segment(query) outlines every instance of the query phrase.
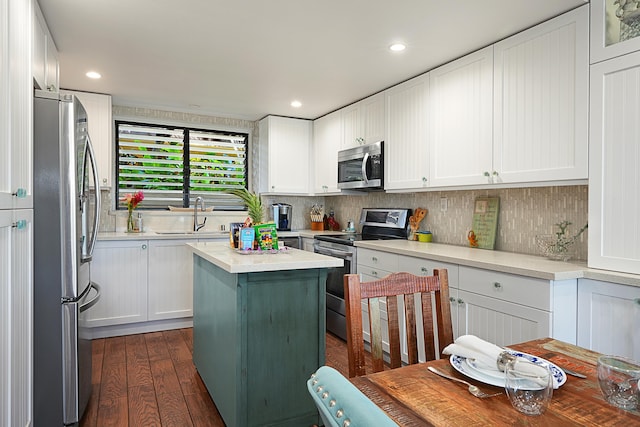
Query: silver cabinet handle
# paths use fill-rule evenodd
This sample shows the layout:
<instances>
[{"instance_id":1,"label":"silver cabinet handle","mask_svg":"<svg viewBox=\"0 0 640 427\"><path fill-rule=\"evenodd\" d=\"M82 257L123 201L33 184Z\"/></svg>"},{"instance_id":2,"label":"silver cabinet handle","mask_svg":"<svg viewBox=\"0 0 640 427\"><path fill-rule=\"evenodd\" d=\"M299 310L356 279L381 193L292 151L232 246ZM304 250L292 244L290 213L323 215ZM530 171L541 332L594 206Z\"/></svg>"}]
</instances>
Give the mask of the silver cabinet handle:
<instances>
[{"instance_id":1,"label":"silver cabinet handle","mask_svg":"<svg viewBox=\"0 0 640 427\"><path fill-rule=\"evenodd\" d=\"M460 299L457 300L458 304L462 305L464 304L464 300Z\"/></svg>"},{"instance_id":2,"label":"silver cabinet handle","mask_svg":"<svg viewBox=\"0 0 640 427\"><path fill-rule=\"evenodd\" d=\"M494 282L493 285L495 289L501 289L502 287L501 283L497 282Z\"/></svg>"},{"instance_id":3,"label":"silver cabinet handle","mask_svg":"<svg viewBox=\"0 0 640 427\"><path fill-rule=\"evenodd\" d=\"M148 249L147 248L147 245L145 244L144 244L140 247L144 250Z\"/></svg>"},{"instance_id":4,"label":"silver cabinet handle","mask_svg":"<svg viewBox=\"0 0 640 427\"><path fill-rule=\"evenodd\" d=\"M371 272L372 276L376 276L376 277L378 276L378 272L377 271L373 271Z\"/></svg>"},{"instance_id":5,"label":"silver cabinet handle","mask_svg":"<svg viewBox=\"0 0 640 427\"><path fill-rule=\"evenodd\" d=\"M377 262L378 261L377 256L376 258L375 256L371 258L373 262Z\"/></svg>"},{"instance_id":6,"label":"silver cabinet handle","mask_svg":"<svg viewBox=\"0 0 640 427\"><path fill-rule=\"evenodd\" d=\"M457 300L453 297L450 297L449 300L451 303L455 303L456 301Z\"/></svg>"},{"instance_id":7,"label":"silver cabinet handle","mask_svg":"<svg viewBox=\"0 0 640 427\"><path fill-rule=\"evenodd\" d=\"M423 273L427 274L429 270L429 269L425 267L421 267L421 269L422 273Z\"/></svg>"}]
</instances>

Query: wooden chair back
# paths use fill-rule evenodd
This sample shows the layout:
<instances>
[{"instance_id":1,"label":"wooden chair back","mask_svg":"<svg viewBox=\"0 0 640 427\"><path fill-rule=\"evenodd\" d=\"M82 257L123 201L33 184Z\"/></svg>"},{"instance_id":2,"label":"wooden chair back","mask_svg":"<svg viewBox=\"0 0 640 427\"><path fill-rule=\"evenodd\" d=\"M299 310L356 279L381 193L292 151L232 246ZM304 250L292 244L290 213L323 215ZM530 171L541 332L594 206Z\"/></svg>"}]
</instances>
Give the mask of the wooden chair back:
<instances>
[{"instance_id":1,"label":"wooden chair back","mask_svg":"<svg viewBox=\"0 0 640 427\"><path fill-rule=\"evenodd\" d=\"M386 298L388 325L388 335L390 367L395 368L402 366L398 306L398 295L403 298L404 314L409 365L418 362L418 335L416 310L421 314L424 343L424 352L426 361L436 359L444 347L453 342L453 335L449 295L447 269L434 269L434 276L418 276L408 273L393 273L377 281L361 282L358 274L348 274L344 276L344 283L346 310L348 361L349 365L349 377L365 375L365 352L363 336L363 320L362 301L366 299L368 306L371 353L374 373L384 370L382 328L380 305L381 299ZM437 326L434 328L434 311ZM434 294L435 307L431 300Z\"/></svg>"}]
</instances>

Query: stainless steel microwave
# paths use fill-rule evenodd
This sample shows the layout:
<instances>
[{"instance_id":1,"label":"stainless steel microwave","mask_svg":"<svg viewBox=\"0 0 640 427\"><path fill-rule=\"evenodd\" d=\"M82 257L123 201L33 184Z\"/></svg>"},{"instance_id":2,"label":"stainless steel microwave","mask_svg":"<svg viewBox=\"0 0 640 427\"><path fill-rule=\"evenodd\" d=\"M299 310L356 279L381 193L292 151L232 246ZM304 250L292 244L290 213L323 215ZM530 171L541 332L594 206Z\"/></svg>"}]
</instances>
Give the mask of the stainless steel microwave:
<instances>
[{"instance_id":1,"label":"stainless steel microwave","mask_svg":"<svg viewBox=\"0 0 640 427\"><path fill-rule=\"evenodd\" d=\"M383 190L384 162L383 140L375 143L359 146L353 148L342 150L338 152L338 188L343 189Z\"/></svg>"}]
</instances>

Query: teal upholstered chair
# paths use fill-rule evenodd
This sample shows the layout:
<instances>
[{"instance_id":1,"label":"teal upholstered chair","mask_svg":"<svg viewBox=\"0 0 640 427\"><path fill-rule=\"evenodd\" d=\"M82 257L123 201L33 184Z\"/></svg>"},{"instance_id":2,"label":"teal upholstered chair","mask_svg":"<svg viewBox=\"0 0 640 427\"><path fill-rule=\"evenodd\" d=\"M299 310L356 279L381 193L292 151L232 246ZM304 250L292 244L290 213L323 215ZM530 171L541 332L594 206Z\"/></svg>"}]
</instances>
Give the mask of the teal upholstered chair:
<instances>
[{"instance_id":1,"label":"teal upholstered chair","mask_svg":"<svg viewBox=\"0 0 640 427\"><path fill-rule=\"evenodd\" d=\"M359 390L345 377L336 370L327 366L322 366L315 372L307 382L308 389L317 407L325 427L367 427L371 426L380 427L397 427L396 423L389 418L386 414Z\"/></svg>"}]
</instances>

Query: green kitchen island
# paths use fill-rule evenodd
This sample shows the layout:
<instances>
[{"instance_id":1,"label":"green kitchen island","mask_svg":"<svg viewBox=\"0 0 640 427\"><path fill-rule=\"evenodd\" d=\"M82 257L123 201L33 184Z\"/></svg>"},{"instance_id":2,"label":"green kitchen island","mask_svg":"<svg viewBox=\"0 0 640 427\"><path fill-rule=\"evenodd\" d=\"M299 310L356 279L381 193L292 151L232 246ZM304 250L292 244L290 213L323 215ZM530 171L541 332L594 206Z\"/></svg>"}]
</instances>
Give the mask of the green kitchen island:
<instances>
[{"instance_id":1,"label":"green kitchen island","mask_svg":"<svg viewBox=\"0 0 640 427\"><path fill-rule=\"evenodd\" d=\"M295 249L273 254L248 255L232 250L226 242L200 242L188 244L194 253L193 361L210 394L227 426L310 426L319 422L317 410L306 388L306 381L313 372L325 363L325 293L327 268L342 266L343 260Z\"/></svg>"}]
</instances>

